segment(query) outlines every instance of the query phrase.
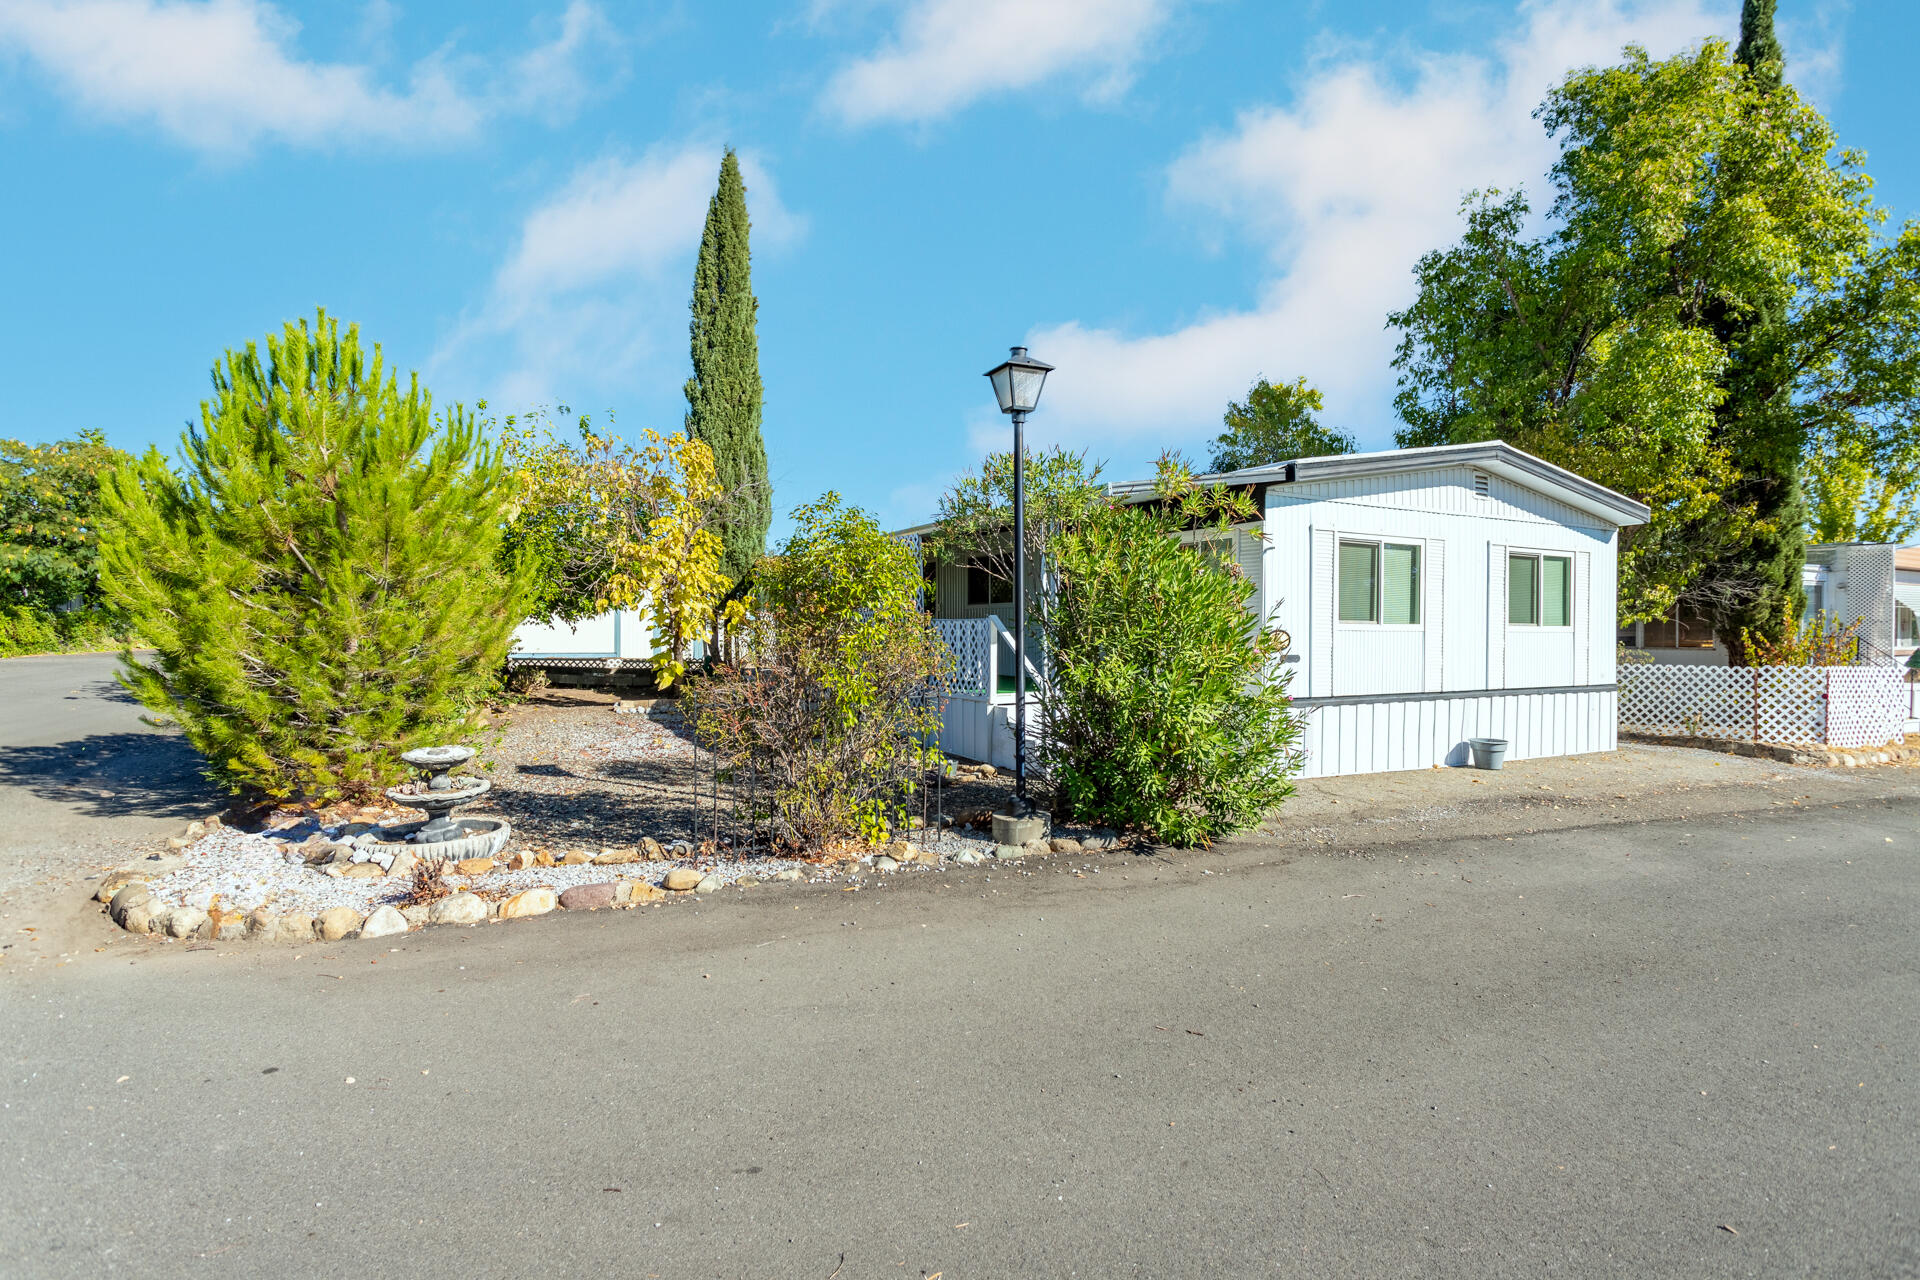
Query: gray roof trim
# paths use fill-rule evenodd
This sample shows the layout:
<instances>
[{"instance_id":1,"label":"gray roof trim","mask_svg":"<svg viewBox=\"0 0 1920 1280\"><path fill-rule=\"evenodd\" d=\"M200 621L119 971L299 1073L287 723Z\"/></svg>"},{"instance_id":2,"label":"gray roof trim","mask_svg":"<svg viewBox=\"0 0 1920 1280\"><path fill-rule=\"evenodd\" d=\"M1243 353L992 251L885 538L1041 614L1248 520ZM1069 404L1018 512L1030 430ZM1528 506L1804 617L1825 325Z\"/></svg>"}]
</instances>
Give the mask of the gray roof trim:
<instances>
[{"instance_id":1,"label":"gray roof trim","mask_svg":"<svg viewBox=\"0 0 1920 1280\"><path fill-rule=\"evenodd\" d=\"M1645 524L1651 513L1647 505L1502 442L1496 441L1298 459L1273 465L1199 477L1201 483L1237 485L1277 484L1395 474L1455 466L1474 466L1550 495L1575 508L1618 525ZM1153 482L1109 485L1109 492L1122 497L1145 497L1153 491Z\"/></svg>"}]
</instances>

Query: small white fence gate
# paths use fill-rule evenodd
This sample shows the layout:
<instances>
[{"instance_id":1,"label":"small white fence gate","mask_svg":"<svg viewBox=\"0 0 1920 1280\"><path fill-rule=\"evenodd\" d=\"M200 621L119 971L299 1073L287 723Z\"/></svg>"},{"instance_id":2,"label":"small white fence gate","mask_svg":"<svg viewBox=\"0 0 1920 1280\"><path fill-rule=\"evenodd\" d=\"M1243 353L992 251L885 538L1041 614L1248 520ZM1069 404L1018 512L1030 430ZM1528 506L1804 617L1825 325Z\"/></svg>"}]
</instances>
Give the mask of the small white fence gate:
<instances>
[{"instance_id":1,"label":"small white fence gate","mask_svg":"<svg viewBox=\"0 0 1920 1280\"><path fill-rule=\"evenodd\" d=\"M1627 732L1692 736L1793 745L1872 747L1883 746L1900 734L1909 714L1909 694L1902 669L1891 667L1717 667L1666 665L1621 666L1618 676L1620 729Z\"/></svg>"}]
</instances>

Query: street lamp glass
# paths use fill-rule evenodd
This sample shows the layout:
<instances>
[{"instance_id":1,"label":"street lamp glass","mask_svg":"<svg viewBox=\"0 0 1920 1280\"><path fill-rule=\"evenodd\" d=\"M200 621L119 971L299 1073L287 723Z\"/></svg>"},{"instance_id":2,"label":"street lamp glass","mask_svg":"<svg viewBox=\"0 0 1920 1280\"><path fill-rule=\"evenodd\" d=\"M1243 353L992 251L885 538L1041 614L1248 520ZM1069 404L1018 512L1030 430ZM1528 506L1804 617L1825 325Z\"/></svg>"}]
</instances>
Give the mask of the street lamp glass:
<instances>
[{"instance_id":1,"label":"street lamp glass","mask_svg":"<svg viewBox=\"0 0 1920 1280\"><path fill-rule=\"evenodd\" d=\"M1025 347L1014 347L1008 360L987 373L1002 413L1030 413L1036 406L1047 375L1053 366L1031 359Z\"/></svg>"}]
</instances>

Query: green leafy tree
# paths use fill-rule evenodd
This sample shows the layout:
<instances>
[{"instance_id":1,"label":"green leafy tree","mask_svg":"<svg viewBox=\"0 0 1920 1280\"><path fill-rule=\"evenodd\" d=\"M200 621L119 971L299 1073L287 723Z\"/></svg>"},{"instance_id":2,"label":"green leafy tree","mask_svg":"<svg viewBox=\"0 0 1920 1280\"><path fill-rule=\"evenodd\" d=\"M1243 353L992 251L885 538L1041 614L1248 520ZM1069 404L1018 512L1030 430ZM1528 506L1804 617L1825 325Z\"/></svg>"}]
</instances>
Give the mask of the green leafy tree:
<instances>
[{"instance_id":1,"label":"green leafy tree","mask_svg":"<svg viewBox=\"0 0 1920 1280\"><path fill-rule=\"evenodd\" d=\"M1881 474L1894 474L1914 455L1920 369L1920 232L1911 226L1885 237L1859 154L1839 148L1826 120L1777 77L1766 5L1749 4L1743 62L1716 40L1662 62L1631 46L1622 65L1573 72L1538 112L1561 146L1547 230L1530 235L1526 198L1494 192L1469 197L1462 242L1421 259L1415 303L1389 318L1403 333L1397 359L1402 445L1501 438L1649 502L1652 521L1622 539L1622 619L1661 617L1681 599L1713 616L1717 632L1740 657L1743 634L1779 635L1795 612L1805 512L1798 476L1810 452L1859 450Z\"/></svg>"},{"instance_id":2,"label":"green leafy tree","mask_svg":"<svg viewBox=\"0 0 1920 1280\"><path fill-rule=\"evenodd\" d=\"M1842 454L1821 454L1809 459L1805 476L1809 502L1809 537L1818 542L1854 542L1907 543L1920 533L1920 478L1911 469L1888 475L1877 472L1863 450L1855 449Z\"/></svg>"},{"instance_id":3,"label":"green leafy tree","mask_svg":"<svg viewBox=\"0 0 1920 1280\"><path fill-rule=\"evenodd\" d=\"M1252 385L1244 402L1230 402L1223 419L1227 430L1213 440L1211 468L1215 473L1239 470L1302 458L1351 453L1358 448L1353 436L1320 425L1317 415L1324 410L1323 396L1303 378L1276 386L1263 377Z\"/></svg>"},{"instance_id":4,"label":"green leafy tree","mask_svg":"<svg viewBox=\"0 0 1920 1280\"><path fill-rule=\"evenodd\" d=\"M757 302L752 292L748 213L738 159L730 147L722 159L717 189L710 203L696 265L690 323L693 376L684 387L689 406L685 421L687 435L712 449L719 488L729 498L720 528L723 545L721 570L735 585L735 595L745 592L753 567L763 554L771 518L771 490L762 431L762 386L758 364L756 326Z\"/></svg>"},{"instance_id":5,"label":"green leafy tree","mask_svg":"<svg viewBox=\"0 0 1920 1280\"><path fill-rule=\"evenodd\" d=\"M97 565L100 478L127 460L127 454L108 445L99 429L87 429L74 438L35 446L15 440L0 440L0 608L29 611L47 618L71 603L90 609L100 604Z\"/></svg>"},{"instance_id":6,"label":"green leafy tree","mask_svg":"<svg viewBox=\"0 0 1920 1280\"><path fill-rule=\"evenodd\" d=\"M929 694L951 659L928 617L919 608L920 568L910 547L884 534L870 516L829 493L793 512L794 531L779 552L758 565L748 615L734 629L744 648L744 669L722 668L714 677L694 680L691 694L703 740L735 774L752 770L757 792L770 797L772 815L787 838L813 849L850 841L875 843L904 828L907 805L933 752L925 745L939 730L938 704Z\"/></svg>"},{"instance_id":7,"label":"green leafy tree","mask_svg":"<svg viewBox=\"0 0 1920 1280\"><path fill-rule=\"evenodd\" d=\"M1178 540L1185 529L1226 529L1255 516L1248 498L1236 491L1197 487L1184 467L1163 460L1154 502L1109 501L1056 534L1049 544L1058 579L1047 624L1048 678L1041 692L1041 761L1058 817L1117 825L1175 845L1200 845L1252 825L1291 794L1300 727L1290 705L1282 637L1257 625L1247 608L1256 588L1237 568Z\"/></svg>"},{"instance_id":8,"label":"green leafy tree","mask_svg":"<svg viewBox=\"0 0 1920 1280\"><path fill-rule=\"evenodd\" d=\"M938 501L935 529L922 540L926 554L949 564L970 564L981 568L991 579L1010 587L1014 580L1013 462L1011 451L988 454L978 472L961 476ZM1102 464L1088 462L1085 454L1054 446L1027 455L1023 476L1030 586L1038 587L1045 563L1048 539L1063 528L1071 527L1103 503L1105 490L1099 479ZM1044 608L1045 594L1037 590L1028 594L1034 608Z\"/></svg>"},{"instance_id":9,"label":"green leafy tree","mask_svg":"<svg viewBox=\"0 0 1920 1280\"><path fill-rule=\"evenodd\" d=\"M127 611L158 654L146 661L125 653L126 684L146 706L174 720L230 787L274 795L363 796L402 773L399 751L461 736L502 660L528 591L524 574L502 574L496 555L512 496L508 473L474 417L456 405L437 417L416 376L403 393L375 347L369 360L358 336L322 312L267 338L265 358L252 343L215 364L213 398L202 405L200 426L182 437L182 475L155 449L111 474L103 484L102 581L110 599Z\"/></svg>"}]
</instances>

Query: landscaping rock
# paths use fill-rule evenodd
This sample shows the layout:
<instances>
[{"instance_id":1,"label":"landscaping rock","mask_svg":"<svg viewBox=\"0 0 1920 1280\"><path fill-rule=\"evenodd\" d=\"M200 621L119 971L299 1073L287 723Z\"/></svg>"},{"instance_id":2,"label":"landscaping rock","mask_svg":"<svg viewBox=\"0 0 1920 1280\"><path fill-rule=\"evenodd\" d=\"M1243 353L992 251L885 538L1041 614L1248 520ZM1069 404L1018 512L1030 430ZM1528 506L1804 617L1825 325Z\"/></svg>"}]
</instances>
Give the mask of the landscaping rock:
<instances>
[{"instance_id":1,"label":"landscaping rock","mask_svg":"<svg viewBox=\"0 0 1920 1280\"><path fill-rule=\"evenodd\" d=\"M772 878L777 881L790 882L802 881L806 878L805 873L797 868L788 868L775 873Z\"/></svg>"},{"instance_id":2,"label":"landscaping rock","mask_svg":"<svg viewBox=\"0 0 1920 1280\"><path fill-rule=\"evenodd\" d=\"M156 909L153 901L149 900L130 907L119 921L122 928L131 933L144 934L153 931L153 919Z\"/></svg>"},{"instance_id":3,"label":"landscaping rock","mask_svg":"<svg viewBox=\"0 0 1920 1280\"><path fill-rule=\"evenodd\" d=\"M1022 846L1004 845L995 845L992 856L1001 860L1014 860L1023 856L1024 850Z\"/></svg>"},{"instance_id":4,"label":"landscaping rock","mask_svg":"<svg viewBox=\"0 0 1920 1280\"><path fill-rule=\"evenodd\" d=\"M248 913L246 924L248 936L255 939L265 939L276 935L279 927L278 917L263 905Z\"/></svg>"},{"instance_id":5,"label":"landscaping rock","mask_svg":"<svg viewBox=\"0 0 1920 1280\"><path fill-rule=\"evenodd\" d=\"M1081 852L1083 847L1079 841L1071 838L1056 837L1049 841L1049 848L1054 854Z\"/></svg>"},{"instance_id":6,"label":"landscaping rock","mask_svg":"<svg viewBox=\"0 0 1920 1280\"><path fill-rule=\"evenodd\" d=\"M152 899L151 891L146 883L141 881L132 881L123 885L111 898L108 904L109 915L117 923L124 923L125 913L134 907L149 904Z\"/></svg>"},{"instance_id":7,"label":"landscaping rock","mask_svg":"<svg viewBox=\"0 0 1920 1280\"><path fill-rule=\"evenodd\" d=\"M434 904L417 903L401 907L400 911L411 927L421 927L431 922L431 912Z\"/></svg>"},{"instance_id":8,"label":"landscaping rock","mask_svg":"<svg viewBox=\"0 0 1920 1280\"><path fill-rule=\"evenodd\" d=\"M1098 851L1114 847L1117 841L1111 837L1096 834L1088 837L1080 842L1081 849L1088 851Z\"/></svg>"},{"instance_id":9,"label":"landscaping rock","mask_svg":"<svg viewBox=\"0 0 1920 1280\"><path fill-rule=\"evenodd\" d=\"M321 940L330 942L343 939L360 928L361 916L350 907L340 906L323 911L318 919L318 932Z\"/></svg>"},{"instance_id":10,"label":"landscaping rock","mask_svg":"<svg viewBox=\"0 0 1920 1280\"><path fill-rule=\"evenodd\" d=\"M393 856L388 869L390 874L397 877L410 878L420 860L416 855L409 851L401 851Z\"/></svg>"},{"instance_id":11,"label":"landscaping rock","mask_svg":"<svg viewBox=\"0 0 1920 1280\"><path fill-rule=\"evenodd\" d=\"M573 886L559 894L558 902L561 907L570 910L592 910L613 906L616 886L611 882L599 882L590 884Z\"/></svg>"},{"instance_id":12,"label":"landscaping rock","mask_svg":"<svg viewBox=\"0 0 1920 1280\"><path fill-rule=\"evenodd\" d=\"M471 877L480 876L494 869L495 863L492 858L472 858L459 861L455 865L454 869L462 876Z\"/></svg>"},{"instance_id":13,"label":"landscaping rock","mask_svg":"<svg viewBox=\"0 0 1920 1280\"><path fill-rule=\"evenodd\" d=\"M877 871L890 872L897 870L901 864L893 857L883 854L875 858L873 865Z\"/></svg>"},{"instance_id":14,"label":"landscaping rock","mask_svg":"<svg viewBox=\"0 0 1920 1280\"><path fill-rule=\"evenodd\" d=\"M592 857L584 850L576 849L567 852L558 864L568 866L585 865L592 861Z\"/></svg>"},{"instance_id":15,"label":"landscaping rock","mask_svg":"<svg viewBox=\"0 0 1920 1280\"><path fill-rule=\"evenodd\" d=\"M703 873L691 868L680 867L669 870L663 879L663 886L667 891L682 892L693 890L700 885L705 877Z\"/></svg>"},{"instance_id":16,"label":"landscaping rock","mask_svg":"<svg viewBox=\"0 0 1920 1280\"><path fill-rule=\"evenodd\" d=\"M353 862L357 851L353 845L344 843L334 844L323 840L317 844L310 842L302 848L303 856L310 865L345 864Z\"/></svg>"},{"instance_id":17,"label":"landscaping rock","mask_svg":"<svg viewBox=\"0 0 1920 1280\"><path fill-rule=\"evenodd\" d=\"M1043 855L1052 852L1049 841L1041 837L1026 842L1021 846L1022 852L1029 856Z\"/></svg>"},{"instance_id":18,"label":"landscaping rock","mask_svg":"<svg viewBox=\"0 0 1920 1280\"><path fill-rule=\"evenodd\" d=\"M499 917L504 920L544 914L553 911L558 903L555 891L550 887L544 886L526 890L501 901L499 908Z\"/></svg>"},{"instance_id":19,"label":"landscaping rock","mask_svg":"<svg viewBox=\"0 0 1920 1280\"><path fill-rule=\"evenodd\" d=\"M986 856L977 850L971 849L964 849L953 856L956 864L969 866L978 865L986 861Z\"/></svg>"},{"instance_id":20,"label":"landscaping rock","mask_svg":"<svg viewBox=\"0 0 1920 1280\"><path fill-rule=\"evenodd\" d=\"M309 913L297 912L280 917L279 922L279 938L284 941L297 942L311 941L314 936L314 919Z\"/></svg>"},{"instance_id":21,"label":"landscaping rock","mask_svg":"<svg viewBox=\"0 0 1920 1280\"><path fill-rule=\"evenodd\" d=\"M716 877L709 875L699 881L693 891L699 894L712 893L722 887L721 881Z\"/></svg>"},{"instance_id":22,"label":"landscaping rock","mask_svg":"<svg viewBox=\"0 0 1920 1280\"><path fill-rule=\"evenodd\" d=\"M913 847L905 841L894 841L886 850L886 854L902 864L913 861L916 855Z\"/></svg>"},{"instance_id":23,"label":"landscaping rock","mask_svg":"<svg viewBox=\"0 0 1920 1280\"><path fill-rule=\"evenodd\" d=\"M639 905L663 900L669 896L665 891L654 885L641 881L622 882L622 887L626 888L626 894L623 898L616 892L617 900L625 902L629 905Z\"/></svg>"},{"instance_id":24,"label":"landscaping rock","mask_svg":"<svg viewBox=\"0 0 1920 1280\"><path fill-rule=\"evenodd\" d=\"M108 873L103 877L95 895L96 899L103 903L109 903L120 890L132 883L146 881L147 873L132 869L120 869Z\"/></svg>"},{"instance_id":25,"label":"landscaping rock","mask_svg":"<svg viewBox=\"0 0 1920 1280\"><path fill-rule=\"evenodd\" d=\"M604 849L591 860L597 865L617 865L635 862L640 860L638 852L631 848Z\"/></svg>"},{"instance_id":26,"label":"landscaping rock","mask_svg":"<svg viewBox=\"0 0 1920 1280\"><path fill-rule=\"evenodd\" d=\"M408 932L408 922L398 909L390 905L383 905L368 916L361 928L361 938L375 938Z\"/></svg>"},{"instance_id":27,"label":"landscaping rock","mask_svg":"<svg viewBox=\"0 0 1920 1280\"><path fill-rule=\"evenodd\" d=\"M469 891L449 896L431 905L428 912L429 922L436 924L477 924L485 921L489 914L487 902Z\"/></svg>"},{"instance_id":28,"label":"landscaping rock","mask_svg":"<svg viewBox=\"0 0 1920 1280\"><path fill-rule=\"evenodd\" d=\"M555 865L555 861L551 854L543 850L534 856L532 865L539 867L551 867Z\"/></svg>"},{"instance_id":29,"label":"landscaping rock","mask_svg":"<svg viewBox=\"0 0 1920 1280\"><path fill-rule=\"evenodd\" d=\"M240 941L248 936L248 919L246 915L226 913L217 922L210 917L204 932L207 937L220 941Z\"/></svg>"},{"instance_id":30,"label":"landscaping rock","mask_svg":"<svg viewBox=\"0 0 1920 1280\"><path fill-rule=\"evenodd\" d=\"M759 881L751 877L744 877L737 879L734 883L734 887L742 889L753 887L757 885Z\"/></svg>"},{"instance_id":31,"label":"landscaping rock","mask_svg":"<svg viewBox=\"0 0 1920 1280\"><path fill-rule=\"evenodd\" d=\"M166 932L169 937L184 938L193 935L209 922L206 911L193 907L178 907L168 913L166 921Z\"/></svg>"},{"instance_id":32,"label":"landscaping rock","mask_svg":"<svg viewBox=\"0 0 1920 1280\"><path fill-rule=\"evenodd\" d=\"M664 860L666 856L666 851L659 841L652 836L644 837L640 843L641 852L649 860Z\"/></svg>"},{"instance_id":33,"label":"landscaping rock","mask_svg":"<svg viewBox=\"0 0 1920 1280\"><path fill-rule=\"evenodd\" d=\"M343 866L339 872L340 877L360 879L377 878L387 874L378 864L369 861L360 863L354 863Z\"/></svg>"}]
</instances>

